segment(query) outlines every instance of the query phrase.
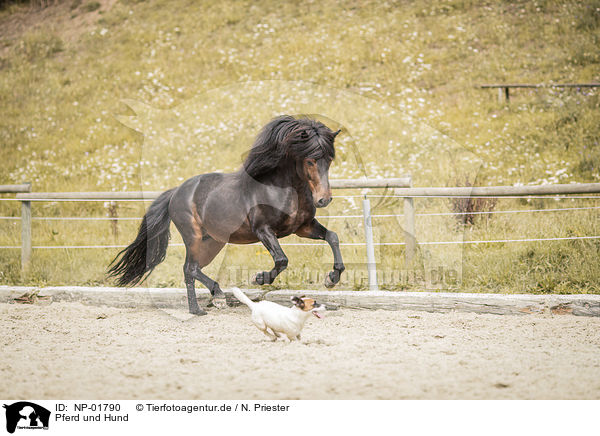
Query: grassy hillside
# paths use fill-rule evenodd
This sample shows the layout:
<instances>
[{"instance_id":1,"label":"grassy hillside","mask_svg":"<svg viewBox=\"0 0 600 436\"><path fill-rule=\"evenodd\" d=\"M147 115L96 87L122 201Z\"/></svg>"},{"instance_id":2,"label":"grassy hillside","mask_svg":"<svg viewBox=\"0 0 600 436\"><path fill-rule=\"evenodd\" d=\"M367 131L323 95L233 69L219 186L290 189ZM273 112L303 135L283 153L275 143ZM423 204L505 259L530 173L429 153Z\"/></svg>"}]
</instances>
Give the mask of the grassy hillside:
<instances>
[{"instance_id":1,"label":"grassy hillside","mask_svg":"<svg viewBox=\"0 0 600 436\"><path fill-rule=\"evenodd\" d=\"M340 138L340 155L331 172L336 177L399 175L410 172L419 186L463 183L467 176L478 185L559 183L600 181L599 90L516 90L509 105L497 103L495 91L477 89L474 85L493 82L544 83L600 82L600 2L525 1L521 2L446 1L442 2L283 2L103 1L71 0L43 9L31 4L5 3L0 13L0 184L31 181L35 191L66 191L166 189L199 172L236 169L258 128L275 113L313 106L284 102L306 91L315 107L324 107L332 113L320 113L347 128ZM432 258L457 264L463 282L448 279L443 286L477 291L600 292L599 242L587 241L470 245L458 251L447 248L421 250L415 279L392 278L386 286L393 289L428 287L427 270ZM597 209L573 212L493 215L465 229L452 217L418 219L419 241L600 235ZM102 272L116 250L35 250L30 273L20 275L18 250L2 249L0 253L0 283L107 283ZM132 239L138 222L121 222L116 235L108 222L34 222L34 245L126 244ZM231 247L209 271L231 283L227 265L235 264L252 271L272 265L264 249ZM33 207L38 216L108 216L104 203L43 203ZM328 248L315 252L289 247L290 270L326 272L330 258ZM500 200L495 210L600 206L597 200ZM182 249L174 247L148 283L181 286ZM360 221L334 222L327 223L347 242L362 241ZM389 270L404 269L402 247L378 250L378 261ZM380 241L402 241L402 222L380 222L376 228ZM471 156L469 171L455 169L452 162L441 161L439 150L452 150ZM19 245L18 222L2 220L0 245ZM329 213L361 213L359 200L339 200L331 205ZM446 212L452 206L445 200L418 201L418 212ZM277 286L306 286L317 278L295 277L291 271L278 278ZM363 248L343 247L349 263L364 263ZM119 204L119 216L141 216L141 205ZM270 81L269 93L250 92L245 83ZM16 203L0 202L0 216L19 215ZM378 213L402 213L402 203L379 205ZM126 117L136 115L145 125L140 134ZM345 284L348 288L361 288L360 277ZM151 176L151 169L160 166L161 176ZM354 121L349 127L334 114ZM218 110L203 106L208 101L215 102Z\"/></svg>"}]
</instances>

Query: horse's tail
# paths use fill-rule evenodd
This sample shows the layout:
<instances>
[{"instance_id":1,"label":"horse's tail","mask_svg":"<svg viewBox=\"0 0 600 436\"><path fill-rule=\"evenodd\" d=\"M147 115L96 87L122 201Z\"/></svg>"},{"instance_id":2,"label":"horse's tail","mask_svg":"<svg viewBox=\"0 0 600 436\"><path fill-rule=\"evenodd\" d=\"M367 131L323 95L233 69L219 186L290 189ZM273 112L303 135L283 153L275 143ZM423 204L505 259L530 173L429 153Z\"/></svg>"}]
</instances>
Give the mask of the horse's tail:
<instances>
[{"instance_id":1,"label":"horse's tail","mask_svg":"<svg viewBox=\"0 0 600 436\"><path fill-rule=\"evenodd\" d=\"M233 286L232 291L233 295L241 302L251 308L255 303L248 297L238 288Z\"/></svg>"},{"instance_id":2,"label":"horse's tail","mask_svg":"<svg viewBox=\"0 0 600 436\"><path fill-rule=\"evenodd\" d=\"M170 218L168 210L169 203L173 195L175 188L163 193L153 202L144 216L136 238L130 245L117 254L111 263L108 272L108 277L116 277L118 286L136 285L145 279L144 275L148 276L156 266L164 260L170 237Z\"/></svg>"}]
</instances>

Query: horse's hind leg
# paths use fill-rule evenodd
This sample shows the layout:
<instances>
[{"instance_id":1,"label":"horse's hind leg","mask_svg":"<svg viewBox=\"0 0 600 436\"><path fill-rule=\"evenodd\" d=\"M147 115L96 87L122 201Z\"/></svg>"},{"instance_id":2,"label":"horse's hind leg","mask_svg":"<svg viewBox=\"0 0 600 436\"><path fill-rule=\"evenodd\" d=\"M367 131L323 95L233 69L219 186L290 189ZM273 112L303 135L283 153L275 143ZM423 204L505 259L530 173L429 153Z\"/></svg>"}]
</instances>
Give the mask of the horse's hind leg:
<instances>
[{"instance_id":1,"label":"horse's hind leg","mask_svg":"<svg viewBox=\"0 0 600 436\"><path fill-rule=\"evenodd\" d=\"M207 313L199 308L196 297L194 280L199 280L202 284L208 288L213 298L213 304L218 308L226 307L225 295L220 288L219 284L204 274L201 269L209 264L220 251L225 244L217 241L209 237L203 239L199 237L190 242L186 242L186 260L184 266L184 274L187 290L190 313L201 314Z\"/></svg>"},{"instance_id":2,"label":"horse's hind leg","mask_svg":"<svg viewBox=\"0 0 600 436\"><path fill-rule=\"evenodd\" d=\"M184 265L184 278L186 286L188 303L189 308L189 312L196 315L205 315L208 313L200 308L197 301L195 289L195 277L191 271L193 262L188 262L188 257L186 254L186 261Z\"/></svg>"}]
</instances>

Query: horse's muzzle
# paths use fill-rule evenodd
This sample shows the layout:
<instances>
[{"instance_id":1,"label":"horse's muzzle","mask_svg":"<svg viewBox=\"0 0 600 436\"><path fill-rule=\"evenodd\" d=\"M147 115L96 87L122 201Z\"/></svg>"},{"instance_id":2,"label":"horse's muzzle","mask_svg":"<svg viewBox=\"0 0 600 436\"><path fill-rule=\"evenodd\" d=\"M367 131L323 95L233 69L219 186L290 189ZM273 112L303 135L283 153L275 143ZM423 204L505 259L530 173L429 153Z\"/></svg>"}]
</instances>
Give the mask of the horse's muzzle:
<instances>
[{"instance_id":1,"label":"horse's muzzle","mask_svg":"<svg viewBox=\"0 0 600 436\"><path fill-rule=\"evenodd\" d=\"M319 208L326 207L332 200L331 196L327 198L322 198L318 200L315 204L315 206Z\"/></svg>"}]
</instances>

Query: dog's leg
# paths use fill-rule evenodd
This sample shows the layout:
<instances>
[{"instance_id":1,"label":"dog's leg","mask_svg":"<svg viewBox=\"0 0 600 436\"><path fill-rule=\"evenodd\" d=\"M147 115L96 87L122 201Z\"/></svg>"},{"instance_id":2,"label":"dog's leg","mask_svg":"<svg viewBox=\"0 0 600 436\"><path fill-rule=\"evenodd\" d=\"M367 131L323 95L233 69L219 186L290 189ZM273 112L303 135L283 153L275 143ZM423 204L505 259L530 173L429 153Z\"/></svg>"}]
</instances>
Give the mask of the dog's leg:
<instances>
[{"instance_id":1,"label":"dog's leg","mask_svg":"<svg viewBox=\"0 0 600 436\"><path fill-rule=\"evenodd\" d=\"M329 244L333 252L334 260L333 270L325 277L325 286L331 288L340 281L341 274L345 269L342 258L341 252L339 246L339 239L336 233L327 229L314 218L311 222L299 228L296 232L298 236L311 239L324 240Z\"/></svg>"},{"instance_id":2,"label":"dog's leg","mask_svg":"<svg viewBox=\"0 0 600 436\"><path fill-rule=\"evenodd\" d=\"M252 321L257 328L273 341L276 341L278 337L276 332L270 333L269 328L260 317L255 317L255 316L254 312L252 316Z\"/></svg>"},{"instance_id":3,"label":"dog's leg","mask_svg":"<svg viewBox=\"0 0 600 436\"><path fill-rule=\"evenodd\" d=\"M253 280L253 282L260 285L267 284L271 284L280 273L287 268L288 260L280 245L276 236L270 228L266 226L262 227L262 228L255 230L255 234L272 256L275 264L273 269L269 272L265 271L257 273Z\"/></svg>"},{"instance_id":4,"label":"dog's leg","mask_svg":"<svg viewBox=\"0 0 600 436\"><path fill-rule=\"evenodd\" d=\"M266 326L265 327L264 329L260 329L262 332L274 342L277 341L278 336L270 333L268 330Z\"/></svg>"}]
</instances>

